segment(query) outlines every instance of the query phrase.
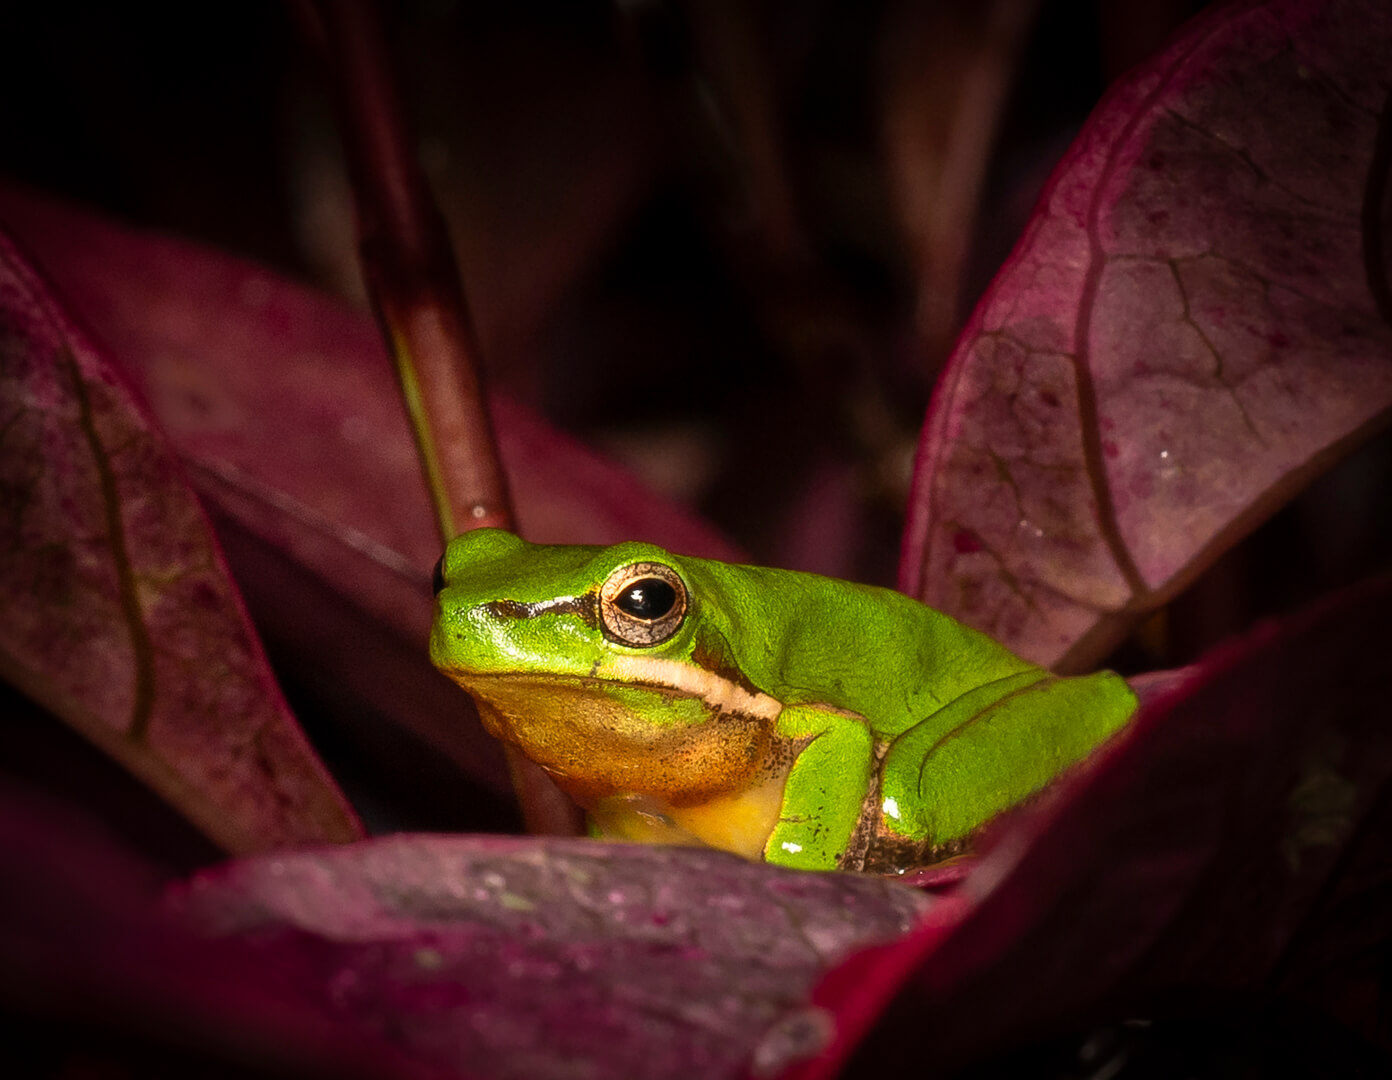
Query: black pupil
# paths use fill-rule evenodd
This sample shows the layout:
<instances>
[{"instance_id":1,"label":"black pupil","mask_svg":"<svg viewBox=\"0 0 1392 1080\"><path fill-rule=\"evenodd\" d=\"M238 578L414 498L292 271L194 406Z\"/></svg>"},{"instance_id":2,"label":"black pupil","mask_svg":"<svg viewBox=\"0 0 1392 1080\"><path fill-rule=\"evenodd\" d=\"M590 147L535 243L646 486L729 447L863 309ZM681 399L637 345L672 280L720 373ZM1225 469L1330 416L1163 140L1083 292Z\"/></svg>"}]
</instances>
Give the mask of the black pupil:
<instances>
[{"instance_id":1,"label":"black pupil","mask_svg":"<svg viewBox=\"0 0 1392 1080\"><path fill-rule=\"evenodd\" d=\"M646 578L633 583L623 590L616 602L619 609L636 618L646 620L656 620L670 612L674 607L676 600L676 592L672 585L660 579L654 578Z\"/></svg>"},{"instance_id":2,"label":"black pupil","mask_svg":"<svg viewBox=\"0 0 1392 1080\"><path fill-rule=\"evenodd\" d=\"M432 574L432 588L434 596L438 596L445 587L445 581L443 568L444 560L443 554L435 565Z\"/></svg>"}]
</instances>

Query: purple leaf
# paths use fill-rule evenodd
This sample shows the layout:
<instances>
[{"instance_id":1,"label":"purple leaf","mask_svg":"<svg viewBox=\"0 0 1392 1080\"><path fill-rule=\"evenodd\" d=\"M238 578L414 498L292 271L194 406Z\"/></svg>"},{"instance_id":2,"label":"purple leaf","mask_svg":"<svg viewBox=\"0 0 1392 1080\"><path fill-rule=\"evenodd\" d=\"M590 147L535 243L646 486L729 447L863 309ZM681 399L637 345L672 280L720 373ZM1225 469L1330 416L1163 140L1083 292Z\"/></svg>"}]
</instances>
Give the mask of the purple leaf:
<instances>
[{"instance_id":1,"label":"purple leaf","mask_svg":"<svg viewBox=\"0 0 1392 1080\"><path fill-rule=\"evenodd\" d=\"M234 568L259 622L303 668L413 729L475 777L502 791L508 786L501 755L473 718L471 702L430 667L424 647L433 610L428 578L442 547L388 357L370 317L251 264L179 241L128 229L14 189L0 188L0 214L35 251L77 315L98 334L162 423L224 536ZM730 559L739 554L714 532L514 403L494 397L495 422L523 533L539 542L609 543L641 536L681 551ZM347 639L364 644L354 651L341 648Z\"/></svg>"},{"instance_id":2,"label":"purple leaf","mask_svg":"<svg viewBox=\"0 0 1392 1080\"><path fill-rule=\"evenodd\" d=\"M272 848L313 840L349 840L361 834L354 815L307 743L279 694L203 516L163 439L103 357L83 338L8 240L0 235L0 414L3 418L0 486L7 511L0 520L5 556L0 562L0 674L71 725L171 802L216 842L233 852Z\"/></svg>"},{"instance_id":3,"label":"purple leaf","mask_svg":"<svg viewBox=\"0 0 1392 1080\"><path fill-rule=\"evenodd\" d=\"M818 1053L831 1034L830 1017L806 1004L811 985L824 970L852 948L900 936L933 902L896 883L867 877L785 871L703 849L601 844L582 840L401 836L338 849L242 860L200 875L172 896L173 907L220 942L234 941L270 970L282 963L319 973L307 996L348 1026L450 1076L463 1069L496 1078L575 1075L625 1077L741 1076L751 1060L755 1071L770 1076L790 1061Z\"/></svg>"},{"instance_id":4,"label":"purple leaf","mask_svg":"<svg viewBox=\"0 0 1392 1080\"><path fill-rule=\"evenodd\" d=\"M901 578L904 589L988 632L1036 662L1073 670L1090 667L1143 613L1164 603L1229 546L1384 419L1392 396L1392 337L1384 204L1388 175L1385 58L1392 47L1392 13L1381 3L1291 1L1228 5L1195 21L1168 49L1113 88L1058 169L1019 245L977 309L938 386L921 443Z\"/></svg>"},{"instance_id":5,"label":"purple leaf","mask_svg":"<svg viewBox=\"0 0 1392 1080\"><path fill-rule=\"evenodd\" d=\"M10 789L0 789L0 1010L7 1034L3 1058L5 1075L163 1075L408 1080L426 1075L386 1047L348 1026L304 993L313 973L287 955L272 968L234 942L212 941L188 932L159 908L160 884L155 870L123 850L94 823L62 804Z\"/></svg>"},{"instance_id":6,"label":"purple leaf","mask_svg":"<svg viewBox=\"0 0 1392 1080\"><path fill-rule=\"evenodd\" d=\"M180 241L126 228L25 193L0 187L0 215L32 249L74 309L109 347L189 463L200 493L258 535L290 554L385 621L417 635L430 617L429 574L442 549L391 366L374 322L365 314L245 261ZM697 519L645 490L639 482L503 397L492 403L523 532L534 542L609 543L640 536L692 554L730 558L736 550Z\"/></svg>"},{"instance_id":7,"label":"purple leaf","mask_svg":"<svg viewBox=\"0 0 1392 1080\"><path fill-rule=\"evenodd\" d=\"M1385 659L1392 632L1392 579L1386 579L1282 624L1267 626L1158 687L1125 736L1108 747L1088 771L1065 780L1047 802L1018 814L1000 830L966 882L909 939L854 957L821 985L814 1000L838 1016L840 1039L827 1056L788 1076L829 1077L843 1056L872 1025L859 1054L866 1060L932 1063L942 1071L1029 1038L1079 1024L1144 1014L1145 1005L1276 985L1321 1007L1348 997L1339 1019L1385 1041L1392 1032L1378 1029L1377 1004L1349 993L1366 975L1366 960L1392 936L1392 905L1385 903L1392 874L1392 729L1386 722L1392 676Z\"/></svg>"}]
</instances>

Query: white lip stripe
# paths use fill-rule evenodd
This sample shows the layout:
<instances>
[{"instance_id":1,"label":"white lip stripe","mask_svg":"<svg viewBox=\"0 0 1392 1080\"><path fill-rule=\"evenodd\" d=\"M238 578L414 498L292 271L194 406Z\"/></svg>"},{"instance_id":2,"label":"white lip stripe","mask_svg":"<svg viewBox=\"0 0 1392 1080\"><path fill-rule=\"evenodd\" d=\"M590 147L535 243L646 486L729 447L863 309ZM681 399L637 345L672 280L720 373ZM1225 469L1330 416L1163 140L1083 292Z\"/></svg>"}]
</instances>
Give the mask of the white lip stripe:
<instances>
[{"instance_id":1,"label":"white lip stripe","mask_svg":"<svg viewBox=\"0 0 1392 1080\"><path fill-rule=\"evenodd\" d=\"M657 685L701 698L710 706L771 721L776 720L783 706L778 700L762 692L752 693L716 673L680 662L653 657L617 656L606 665L605 673L622 681Z\"/></svg>"}]
</instances>

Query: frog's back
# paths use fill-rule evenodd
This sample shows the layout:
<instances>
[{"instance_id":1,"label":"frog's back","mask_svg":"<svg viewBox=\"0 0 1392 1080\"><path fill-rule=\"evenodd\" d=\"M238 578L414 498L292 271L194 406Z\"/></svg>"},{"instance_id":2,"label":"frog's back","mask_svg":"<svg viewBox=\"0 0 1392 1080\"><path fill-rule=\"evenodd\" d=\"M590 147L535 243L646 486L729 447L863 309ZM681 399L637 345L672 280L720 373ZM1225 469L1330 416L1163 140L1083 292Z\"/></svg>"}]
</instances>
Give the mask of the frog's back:
<instances>
[{"instance_id":1,"label":"frog's back","mask_svg":"<svg viewBox=\"0 0 1392 1080\"><path fill-rule=\"evenodd\" d=\"M984 635L896 591L793 571L692 560L683 559L703 621L727 642L738 667L758 688L786 704L822 703L864 715L881 735L895 735L973 688L1035 667Z\"/></svg>"}]
</instances>

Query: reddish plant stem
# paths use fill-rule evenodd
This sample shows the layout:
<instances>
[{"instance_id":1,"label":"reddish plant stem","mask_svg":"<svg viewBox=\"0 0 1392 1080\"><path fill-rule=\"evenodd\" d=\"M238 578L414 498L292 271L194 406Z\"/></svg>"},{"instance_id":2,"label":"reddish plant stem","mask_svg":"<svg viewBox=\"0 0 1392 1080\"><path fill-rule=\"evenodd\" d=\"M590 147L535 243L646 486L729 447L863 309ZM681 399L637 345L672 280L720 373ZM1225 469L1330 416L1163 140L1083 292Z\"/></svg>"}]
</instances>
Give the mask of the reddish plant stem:
<instances>
[{"instance_id":1,"label":"reddish plant stem","mask_svg":"<svg viewBox=\"0 0 1392 1080\"><path fill-rule=\"evenodd\" d=\"M452 246L444 222L415 155L391 61L384 42L379 11L373 0L322 0L313 6L322 35L356 202L361 270L386 342L392 355L444 543L463 531L481 527L516 527L476 359L477 351ZM568 835L582 831L579 811L542 770L509 745L504 747L528 832Z\"/></svg>"},{"instance_id":2,"label":"reddish plant stem","mask_svg":"<svg viewBox=\"0 0 1392 1080\"><path fill-rule=\"evenodd\" d=\"M378 9L371 0L319 3L346 155L356 197L361 264L367 288L394 359L444 541L469 528L488 526L511 528L513 516L475 358L477 354L454 255L443 220L417 161L381 29Z\"/></svg>"}]
</instances>

